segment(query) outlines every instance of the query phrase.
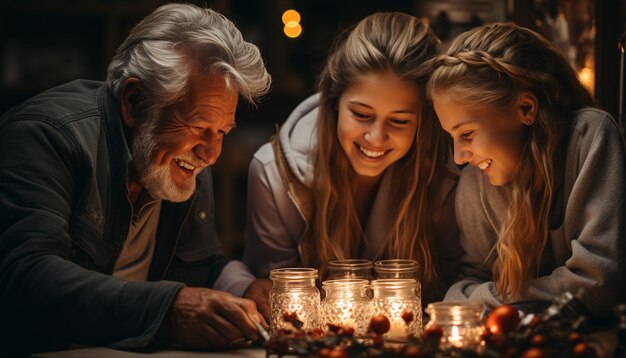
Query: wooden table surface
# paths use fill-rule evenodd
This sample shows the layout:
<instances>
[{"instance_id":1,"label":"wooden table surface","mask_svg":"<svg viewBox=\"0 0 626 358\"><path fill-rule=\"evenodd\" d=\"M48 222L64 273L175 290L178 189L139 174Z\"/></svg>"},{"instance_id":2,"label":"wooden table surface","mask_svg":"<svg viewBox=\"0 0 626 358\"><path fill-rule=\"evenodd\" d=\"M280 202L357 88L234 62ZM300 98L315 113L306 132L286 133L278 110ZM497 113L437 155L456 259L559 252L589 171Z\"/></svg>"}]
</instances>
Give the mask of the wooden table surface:
<instances>
[{"instance_id":1,"label":"wooden table surface","mask_svg":"<svg viewBox=\"0 0 626 358\"><path fill-rule=\"evenodd\" d=\"M189 351L169 349L160 350L152 352L145 353L116 350L104 347L89 347L55 352L39 353L31 355L30 358L127 358L153 357L170 358L185 358L234 357L261 358L267 357L263 348L244 348L222 351L207 352L203 351Z\"/></svg>"}]
</instances>

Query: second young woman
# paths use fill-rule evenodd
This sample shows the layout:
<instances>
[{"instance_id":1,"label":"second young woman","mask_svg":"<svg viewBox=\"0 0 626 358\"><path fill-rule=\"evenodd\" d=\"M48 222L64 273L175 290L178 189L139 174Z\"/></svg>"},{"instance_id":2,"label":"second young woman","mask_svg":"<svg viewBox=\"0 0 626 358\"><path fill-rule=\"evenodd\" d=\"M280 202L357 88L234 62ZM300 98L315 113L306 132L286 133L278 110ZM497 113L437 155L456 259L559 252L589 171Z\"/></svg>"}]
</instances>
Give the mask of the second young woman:
<instances>
[{"instance_id":1,"label":"second young woman","mask_svg":"<svg viewBox=\"0 0 626 358\"><path fill-rule=\"evenodd\" d=\"M626 215L626 156L619 127L608 113L593 107L593 101L558 48L530 30L512 24L505 23L486 25L459 35L453 42L447 54L439 57L428 88L441 124L454 140L454 156L457 164L469 164L462 172L456 194L456 209L461 235L461 243L466 250L463 259L463 279L452 286L445 298L479 300L491 307L507 302L521 305L530 310L541 310L541 306L568 291L575 295L581 288L580 301L596 316L608 315L615 304L625 299Z\"/></svg>"},{"instance_id":2,"label":"second young woman","mask_svg":"<svg viewBox=\"0 0 626 358\"><path fill-rule=\"evenodd\" d=\"M317 94L302 102L286 121L275 139L258 150L250 166L249 175L247 238L244 260L258 277L266 277L272 268L302 266L318 268L324 273L326 264L333 259L360 258L370 259L395 258L415 259L420 263L424 302L441 298L443 282L451 275L440 270L442 260L453 262L460 256L453 210L453 192L457 177L454 166L448 166L447 145L424 92L429 70L422 64L436 55L438 40L428 26L415 17L401 13L376 13L365 18L352 30L338 40L321 74ZM249 287L247 295L262 304L269 282ZM445 265L452 273L454 265Z\"/></svg>"}]
</instances>

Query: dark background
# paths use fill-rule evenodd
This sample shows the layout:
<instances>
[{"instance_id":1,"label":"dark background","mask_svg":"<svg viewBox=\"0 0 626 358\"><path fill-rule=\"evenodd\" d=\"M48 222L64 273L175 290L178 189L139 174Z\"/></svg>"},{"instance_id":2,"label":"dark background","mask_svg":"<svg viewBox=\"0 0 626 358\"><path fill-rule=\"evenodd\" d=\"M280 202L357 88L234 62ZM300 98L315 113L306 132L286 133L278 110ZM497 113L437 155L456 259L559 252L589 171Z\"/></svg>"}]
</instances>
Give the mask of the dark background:
<instances>
[{"instance_id":1,"label":"dark background","mask_svg":"<svg viewBox=\"0 0 626 358\"><path fill-rule=\"evenodd\" d=\"M624 33L625 0L581 0L575 1L553 0L303 0L217 0L189 2L215 9L230 18L243 33L245 39L259 46L273 80L272 90L256 109L242 102L237 111L237 129L225 139L223 152L214 169L218 230L227 254L238 258L242 252L245 217L247 168L253 154L270 137L298 103L314 92L316 77L322 66L333 38L341 31L375 11L400 11L426 18L444 42L444 46L458 33L484 22L512 21L549 35L549 25L559 12L567 18L572 46L582 53L584 47L588 48L590 41L583 42L584 29L591 30L591 52L595 61L595 92L599 102L617 118L623 117L618 104L624 97L620 89L620 54L617 46L619 37ZM23 100L50 87L78 78L104 80L109 60L134 24L166 1L126 0L58 0L38 1L0 2L0 113ZM293 40L283 34L282 13L288 9L296 9L301 15L302 34Z\"/></svg>"}]
</instances>

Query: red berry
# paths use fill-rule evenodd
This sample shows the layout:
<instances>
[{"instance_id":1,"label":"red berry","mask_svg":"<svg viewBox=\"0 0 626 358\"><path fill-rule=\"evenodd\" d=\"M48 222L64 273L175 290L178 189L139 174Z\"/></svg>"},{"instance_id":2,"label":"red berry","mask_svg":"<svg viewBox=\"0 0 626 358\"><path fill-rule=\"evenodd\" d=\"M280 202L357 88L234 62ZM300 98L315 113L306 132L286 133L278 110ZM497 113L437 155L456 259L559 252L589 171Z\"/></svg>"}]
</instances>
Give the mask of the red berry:
<instances>
[{"instance_id":1,"label":"red berry","mask_svg":"<svg viewBox=\"0 0 626 358\"><path fill-rule=\"evenodd\" d=\"M375 335L372 337L372 341L373 347L378 348L382 348L384 344L383 336L381 335Z\"/></svg>"},{"instance_id":2,"label":"red berry","mask_svg":"<svg viewBox=\"0 0 626 358\"><path fill-rule=\"evenodd\" d=\"M583 340L583 335L578 332L572 332L568 337L568 342L572 345L576 345L577 343L581 343Z\"/></svg>"},{"instance_id":3,"label":"red berry","mask_svg":"<svg viewBox=\"0 0 626 358\"><path fill-rule=\"evenodd\" d=\"M331 350L328 356L330 358L349 358L349 356L345 349L341 348L342 347L338 347Z\"/></svg>"},{"instance_id":4,"label":"red berry","mask_svg":"<svg viewBox=\"0 0 626 358\"><path fill-rule=\"evenodd\" d=\"M490 332L495 333L503 333L505 334L514 331L517 327L520 321L518 310L513 307L508 305L503 305L496 308L490 313L485 325Z\"/></svg>"},{"instance_id":5,"label":"red berry","mask_svg":"<svg viewBox=\"0 0 626 358\"><path fill-rule=\"evenodd\" d=\"M340 332L339 332L341 336L348 338L349 338L353 337L355 332L354 328L350 327L344 327L346 328L342 328Z\"/></svg>"},{"instance_id":6,"label":"red berry","mask_svg":"<svg viewBox=\"0 0 626 358\"><path fill-rule=\"evenodd\" d=\"M572 357L575 358L596 358L597 354L596 350L592 347L585 343L577 343L572 349Z\"/></svg>"},{"instance_id":7,"label":"red berry","mask_svg":"<svg viewBox=\"0 0 626 358\"><path fill-rule=\"evenodd\" d=\"M327 326L328 326L328 330L332 332L337 333L341 328L341 326L336 324L328 323Z\"/></svg>"},{"instance_id":8,"label":"red berry","mask_svg":"<svg viewBox=\"0 0 626 358\"><path fill-rule=\"evenodd\" d=\"M326 348L323 348L319 350L318 355L319 358L329 358L330 352L331 352L330 349Z\"/></svg>"},{"instance_id":9,"label":"red berry","mask_svg":"<svg viewBox=\"0 0 626 358\"><path fill-rule=\"evenodd\" d=\"M419 346L412 345L407 347L406 348L404 352L404 357L407 358L425 358L426 354L423 349Z\"/></svg>"},{"instance_id":10,"label":"red berry","mask_svg":"<svg viewBox=\"0 0 626 358\"><path fill-rule=\"evenodd\" d=\"M486 345L499 351L505 350L503 349L507 347L508 340L507 336L503 334L488 334L490 333L483 335Z\"/></svg>"},{"instance_id":11,"label":"red berry","mask_svg":"<svg viewBox=\"0 0 626 358\"><path fill-rule=\"evenodd\" d=\"M538 326L542 321L540 317L536 315L534 315L531 319L531 320L528 324L528 325L530 328L534 328Z\"/></svg>"},{"instance_id":12,"label":"red berry","mask_svg":"<svg viewBox=\"0 0 626 358\"><path fill-rule=\"evenodd\" d=\"M322 329L318 328L315 328L307 332L307 335L313 339L318 339L324 335L324 331Z\"/></svg>"},{"instance_id":13,"label":"red berry","mask_svg":"<svg viewBox=\"0 0 626 358\"><path fill-rule=\"evenodd\" d=\"M388 348L387 349L390 354L391 355L395 357L401 355L403 350L402 347L397 346L393 346Z\"/></svg>"},{"instance_id":14,"label":"red berry","mask_svg":"<svg viewBox=\"0 0 626 358\"><path fill-rule=\"evenodd\" d=\"M404 311L401 316L402 319L404 320L406 324L410 324L414 319L414 313L411 311Z\"/></svg>"},{"instance_id":15,"label":"red berry","mask_svg":"<svg viewBox=\"0 0 626 358\"><path fill-rule=\"evenodd\" d=\"M531 337L530 344L535 347L546 348L549 344L549 338L542 334L536 334Z\"/></svg>"},{"instance_id":16,"label":"red berry","mask_svg":"<svg viewBox=\"0 0 626 358\"><path fill-rule=\"evenodd\" d=\"M524 352L521 356L521 358L548 358L549 356L543 349L539 348L533 348L530 348Z\"/></svg>"},{"instance_id":17,"label":"red berry","mask_svg":"<svg viewBox=\"0 0 626 358\"><path fill-rule=\"evenodd\" d=\"M371 318L369 328L368 326L368 331L371 331L377 334L381 335L389 331L390 327L390 322L388 318L386 316L382 315L378 315Z\"/></svg>"},{"instance_id":18,"label":"red berry","mask_svg":"<svg viewBox=\"0 0 626 358\"><path fill-rule=\"evenodd\" d=\"M287 322L291 322L299 319L298 318L297 312L290 312L286 311L282 313L283 319L283 320Z\"/></svg>"},{"instance_id":19,"label":"red berry","mask_svg":"<svg viewBox=\"0 0 626 358\"><path fill-rule=\"evenodd\" d=\"M424 331L423 335L425 340L427 341L438 342L440 341L443 335L443 329L437 326L432 326L430 327Z\"/></svg>"}]
</instances>

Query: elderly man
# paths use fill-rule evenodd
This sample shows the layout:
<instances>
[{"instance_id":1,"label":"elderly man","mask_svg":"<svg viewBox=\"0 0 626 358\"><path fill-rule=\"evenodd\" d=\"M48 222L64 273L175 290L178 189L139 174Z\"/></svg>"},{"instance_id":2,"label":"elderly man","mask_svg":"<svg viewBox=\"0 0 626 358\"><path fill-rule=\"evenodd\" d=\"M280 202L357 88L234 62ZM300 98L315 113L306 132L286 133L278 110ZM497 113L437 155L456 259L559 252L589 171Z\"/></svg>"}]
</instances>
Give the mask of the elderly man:
<instances>
[{"instance_id":1,"label":"elderly man","mask_svg":"<svg viewBox=\"0 0 626 358\"><path fill-rule=\"evenodd\" d=\"M0 351L11 356L29 351L62 348L71 343L129 348L145 347L154 337L163 337L190 348L222 347L242 338L257 339L256 323L266 324L253 302L219 290L241 295L251 276L241 262L226 260L216 236L210 167L220 154L223 137L235 127L234 117L239 95L252 102L269 90L270 80L257 47L244 41L236 27L219 13L191 5L171 4L160 7L136 25L111 62L106 83L79 80L53 88L15 107L0 118Z\"/></svg>"}]
</instances>

